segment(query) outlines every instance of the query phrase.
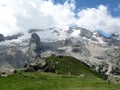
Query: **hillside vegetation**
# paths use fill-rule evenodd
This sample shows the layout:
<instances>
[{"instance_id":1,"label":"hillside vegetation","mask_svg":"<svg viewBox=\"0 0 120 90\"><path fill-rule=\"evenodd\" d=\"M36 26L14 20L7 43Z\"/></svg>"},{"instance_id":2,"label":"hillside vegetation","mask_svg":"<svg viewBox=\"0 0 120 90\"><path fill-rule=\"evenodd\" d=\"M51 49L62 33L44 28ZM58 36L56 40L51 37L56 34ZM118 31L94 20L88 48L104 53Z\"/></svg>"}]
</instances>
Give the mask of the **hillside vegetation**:
<instances>
[{"instance_id":1,"label":"hillside vegetation","mask_svg":"<svg viewBox=\"0 0 120 90\"><path fill-rule=\"evenodd\" d=\"M45 60L48 62L48 67L45 71L47 72L42 72L38 71L34 72L27 72L19 71L16 73L5 78L6 77L0 77L0 90L120 90L120 85L118 84L107 83L107 81L103 80L99 74L89 69L89 67L83 63L71 57L65 56L55 56L53 55L49 57ZM52 71L51 70L56 73L52 73L48 71Z\"/></svg>"},{"instance_id":2,"label":"hillside vegetation","mask_svg":"<svg viewBox=\"0 0 120 90\"><path fill-rule=\"evenodd\" d=\"M102 77L100 74L90 69L90 67L84 63L72 57L68 56L57 56L53 55L51 56L46 59L48 64L49 68L51 68L55 67L55 71L59 74L63 74L74 75L84 75L92 78L93 77Z\"/></svg>"}]
</instances>

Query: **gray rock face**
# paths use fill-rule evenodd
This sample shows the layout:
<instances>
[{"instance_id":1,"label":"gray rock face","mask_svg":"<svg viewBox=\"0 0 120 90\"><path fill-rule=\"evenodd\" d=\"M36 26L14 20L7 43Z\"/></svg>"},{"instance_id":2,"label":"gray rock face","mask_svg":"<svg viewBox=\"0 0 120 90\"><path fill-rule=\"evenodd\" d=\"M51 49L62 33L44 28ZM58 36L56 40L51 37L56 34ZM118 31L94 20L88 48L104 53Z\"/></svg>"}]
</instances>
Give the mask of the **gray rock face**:
<instances>
[{"instance_id":1,"label":"gray rock face","mask_svg":"<svg viewBox=\"0 0 120 90\"><path fill-rule=\"evenodd\" d=\"M42 52L43 50L43 46L40 40L40 37L35 33L34 32L31 36L31 42L32 42L36 44L36 47L34 51L38 54Z\"/></svg>"},{"instance_id":2,"label":"gray rock face","mask_svg":"<svg viewBox=\"0 0 120 90\"><path fill-rule=\"evenodd\" d=\"M39 37L36 33L33 33L31 36L30 44L29 44L25 46L16 45L16 44L13 46L8 46L0 45L0 64L2 64L6 66L8 65L17 69L20 68L22 68L25 64L26 63L31 62L31 57L33 61L34 60L38 57L39 57L39 56L43 50L43 47ZM4 64L7 63L9 64ZM1 70L1 65L0 68Z\"/></svg>"},{"instance_id":3,"label":"gray rock face","mask_svg":"<svg viewBox=\"0 0 120 90\"><path fill-rule=\"evenodd\" d=\"M28 60L27 53L25 49L27 48L25 46L24 48L22 47L14 46L10 47L4 46L0 46L0 63L4 63L2 64L7 63L13 67L18 68L20 68L26 63L24 62Z\"/></svg>"},{"instance_id":4,"label":"gray rock face","mask_svg":"<svg viewBox=\"0 0 120 90\"><path fill-rule=\"evenodd\" d=\"M52 55L50 54L60 55L71 56L84 62L95 69L97 71L104 74L109 74L120 75L120 51L119 42L112 39L106 39L105 39L98 35L92 34L94 33L86 29L81 28L77 28L75 29L80 30L80 33L81 34L78 34L79 38L73 37L66 38L61 40L57 39L57 41L47 42L41 42L39 35L41 35L42 31L36 30L32 30L28 33L32 33L30 40L29 39L27 43L25 46L21 46L16 44L15 46L0 46L0 63L7 63L13 67L18 68L20 68L24 66L26 62L28 62L27 63L35 60L40 57L46 57ZM51 29L51 33L57 35L58 33L61 34L61 32L64 33L64 31L53 31L58 29ZM108 41L112 40L116 42L116 48L113 44L113 46L109 45L108 42ZM74 33L74 29L71 29L65 32L65 33L69 34L73 34ZM114 39L119 40L119 34L118 36L113 36L112 38L114 37ZM99 43L99 40L102 40L106 43ZM82 39L82 37L86 37L88 39ZM75 34L77 33L79 33L79 32L75 32ZM114 44L114 42L111 42L112 43ZM53 39L55 37L54 35ZM35 33L32 32L37 32Z\"/></svg>"},{"instance_id":5,"label":"gray rock face","mask_svg":"<svg viewBox=\"0 0 120 90\"><path fill-rule=\"evenodd\" d=\"M112 75L113 74L109 75L108 74L108 78L107 81L115 84L120 84L120 76Z\"/></svg>"},{"instance_id":6,"label":"gray rock face","mask_svg":"<svg viewBox=\"0 0 120 90\"><path fill-rule=\"evenodd\" d=\"M88 51L90 50L86 48L84 43L83 42L79 42L79 40L75 45L75 42L73 46L72 44L72 52L74 53L78 53L82 56L86 57L90 57L91 55L90 51Z\"/></svg>"},{"instance_id":7,"label":"gray rock face","mask_svg":"<svg viewBox=\"0 0 120 90\"><path fill-rule=\"evenodd\" d=\"M80 36L83 37L92 38L90 37L94 34L92 32L86 29L81 28L81 31Z\"/></svg>"},{"instance_id":8,"label":"gray rock face","mask_svg":"<svg viewBox=\"0 0 120 90\"><path fill-rule=\"evenodd\" d=\"M30 42L29 45L29 57L31 60L31 61L36 58L39 57L40 57L41 53L44 49L42 43L41 44L40 37L35 33L34 32L31 36Z\"/></svg>"},{"instance_id":9,"label":"gray rock face","mask_svg":"<svg viewBox=\"0 0 120 90\"><path fill-rule=\"evenodd\" d=\"M7 37L6 35L5 40L10 40L17 39L23 35L22 33L19 33L14 35L8 36Z\"/></svg>"},{"instance_id":10,"label":"gray rock face","mask_svg":"<svg viewBox=\"0 0 120 90\"><path fill-rule=\"evenodd\" d=\"M109 73L116 75L120 75L120 47L116 48L113 48L109 50L107 50L104 52L108 55L107 56L110 60L110 61L113 65L111 69L111 72Z\"/></svg>"},{"instance_id":11,"label":"gray rock face","mask_svg":"<svg viewBox=\"0 0 120 90\"><path fill-rule=\"evenodd\" d=\"M80 36L83 37L85 37L94 41L99 41L97 39L93 37L93 32L92 32L89 30L82 28L80 28L81 30Z\"/></svg>"},{"instance_id":12,"label":"gray rock face","mask_svg":"<svg viewBox=\"0 0 120 90\"><path fill-rule=\"evenodd\" d=\"M92 66L96 67L94 69L100 73L104 75L107 74L107 75L109 74L120 75L120 48L118 47L115 48L110 46L105 45L105 46L100 44L88 43L83 43L83 41L80 41L74 38L72 38L62 41L63 44L57 45L56 46L54 49L56 49L56 51L54 51L54 55L56 52L56 56L57 54L61 54L61 50L62 51L62 55L66 55L71 56L83 61L84 62L92 67ZM49 47L49 44L48 45ZM51 53L52 55L52 52Z\"/></svg>"}]
</instances>

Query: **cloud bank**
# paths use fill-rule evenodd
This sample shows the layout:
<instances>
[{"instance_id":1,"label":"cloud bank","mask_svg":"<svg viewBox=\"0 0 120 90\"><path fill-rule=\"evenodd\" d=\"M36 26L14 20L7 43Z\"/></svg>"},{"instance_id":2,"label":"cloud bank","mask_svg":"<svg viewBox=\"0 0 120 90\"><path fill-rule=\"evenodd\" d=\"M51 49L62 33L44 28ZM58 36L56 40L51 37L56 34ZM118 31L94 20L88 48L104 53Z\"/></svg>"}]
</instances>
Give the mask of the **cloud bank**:
<instances>
[{"instance_id":1,"label":"cloud bank","mask_svg":"<svg viewBox=\"0 0 120 90\"><path fill-rule=\"evenodd\" d=\"M5 35L16 34L14 33L22 32L26 33L29 29L38 28L42 29L47 28L54 27L58 28L62 28L64 29L72 25L76 25L80 27L86 28L92 31L97 30L102 30L107 33L119 32L120 30L120 24L119 26L120 21L120 17L113 17L110 13L107 6L101 5L95 8L89 8L81 9L76 13L74 12L76 8L75 5L75 1L73 0L67 0L63 3L65 4L54 4L54 0L13 0L0 0L0 33L4 34Z\"/></svg>"}]
</instances>

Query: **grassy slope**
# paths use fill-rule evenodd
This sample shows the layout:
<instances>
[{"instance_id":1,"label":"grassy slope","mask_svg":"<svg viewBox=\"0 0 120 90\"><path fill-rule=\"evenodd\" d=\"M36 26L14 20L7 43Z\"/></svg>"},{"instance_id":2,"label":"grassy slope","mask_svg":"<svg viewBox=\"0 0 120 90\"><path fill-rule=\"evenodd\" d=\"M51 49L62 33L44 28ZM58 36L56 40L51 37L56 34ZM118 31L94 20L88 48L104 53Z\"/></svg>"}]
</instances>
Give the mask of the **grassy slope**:
<instances>
[{"instance_id":1,"label":"grassy slope","mask_svg":"<svg viewBox=\"0 0 120 90\"><path fill-rule=\"evenodd\" d=\"M96 74L90 70L89 69L87 66L71 57L65 57L61 58L54 56L52 56L48 58L47 59L51 67L54 62L58 62L58 63L56 67L57 72L62 74L47 73L43 72L35 72L31 73L29 72L27 73L23 72L19 72L10 76L6 78L1 78L0 76L0 90L119 90L120 86L120 85L110 84L103 80L97 76L96 75L98 74ZM88 76L84 77L80 77L79 75L81 74L85 74ZM73 75L66 75L70 72Z\"/></svg>"},{"instance_id":2,"label":"grassy slope","mask_svg":"<svg viewBox=\"0 0 120 90\"><path fill-rule=\"evenodd\" d=\"M92 78L92 77L96 78L94 77L99 77L101 76L97 73L91 70L90 70L89 66L88 66L80 61L72 57L64 56L65 57L61 56L56 56L52 55L51 57L47 58L47 62L50 64L48 65L52 67L54 63L55 65L56 61L58 64L56 64L56 70L58 74L67 74L71 73L73 75L79 75L83 74L87 75L87 76Z\"/></svg>"}]
</instances>

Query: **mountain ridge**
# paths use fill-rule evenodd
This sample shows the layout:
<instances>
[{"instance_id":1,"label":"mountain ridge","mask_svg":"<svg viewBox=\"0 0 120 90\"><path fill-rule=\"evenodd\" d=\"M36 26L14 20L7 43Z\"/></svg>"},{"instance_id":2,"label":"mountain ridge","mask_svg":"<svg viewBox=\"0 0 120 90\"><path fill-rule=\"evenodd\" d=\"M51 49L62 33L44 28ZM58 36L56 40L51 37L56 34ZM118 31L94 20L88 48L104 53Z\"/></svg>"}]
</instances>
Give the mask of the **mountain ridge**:
<instances>
[{"instance_id":1,"label":"mountain ridge","mask_svg":"<svg viewBox=\"0 0 120 90\"><path fill-rule=\"evenodd\" d=\"M23 67L26 62L34 61L36 57L40 55L40 57L45 58L43 57L48 57L53 54L57 55L70 56L71 56L85 63L98 72L104 74L111 74L118 75L120 74L119 61L119 56L120 54L117 52L120 52L119 48L119 33L114 34L111 38L105 38L101 36L98 32L92 32L86 29L78 27L79 28L70 28L66 30L51 28L47 30L35 29L29 32L28 36L22 35L23 36L18 37L18 39L9 40L0 42L0 55L1 53L0 62L3 63L8 63L14 67L16 68L20 68ZM34 40L32 41L31 41L33 37L32 36L33 34L38 35ZM37 39L37 42L33 41ZM31 39L29 36L29 35L31 35ZM31 43L30 47L29 44L29 43ZM32 59L28 58L31 57L32 57ZM41 49L39 48L40 46L41 48ZM40 36L40 40L39 38ZM38 54L37 52L38 50ZM30 53L31 51L31 55Z\"/></svg>"}]
</instances>

